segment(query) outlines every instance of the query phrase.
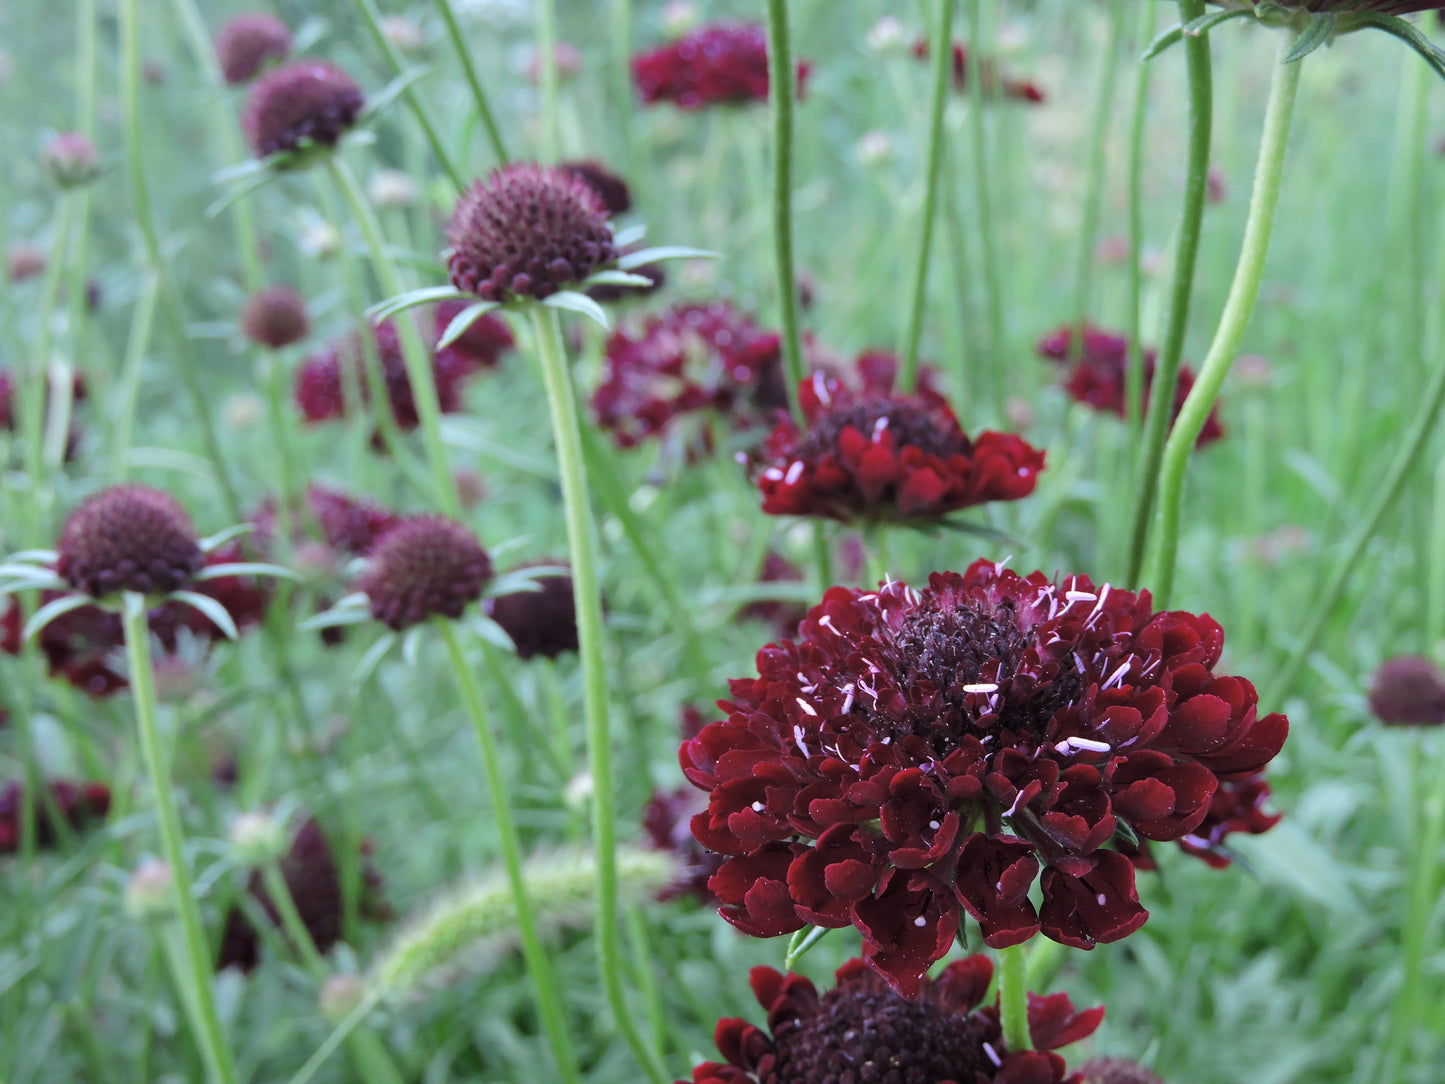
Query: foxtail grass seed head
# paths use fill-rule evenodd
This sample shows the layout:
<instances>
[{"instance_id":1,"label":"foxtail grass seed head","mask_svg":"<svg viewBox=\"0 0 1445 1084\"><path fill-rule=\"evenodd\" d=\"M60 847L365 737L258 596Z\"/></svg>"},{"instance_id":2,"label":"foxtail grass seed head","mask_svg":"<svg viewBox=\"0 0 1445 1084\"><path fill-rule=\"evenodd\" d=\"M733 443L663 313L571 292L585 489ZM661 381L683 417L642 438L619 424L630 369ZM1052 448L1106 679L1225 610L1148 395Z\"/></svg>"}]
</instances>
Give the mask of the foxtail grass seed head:
<instances>
[{"instance_id":1,"label":"foxtail grass seed head","mask_svg":"<svg viewBox=\"0 0 1445 1084\"><path fill-rule=\"evenodd\" d=\"M448 263L452 282L458 288L491 302L524 299L542 300L562 290L569 289L618 258L604 204L593 189L581 179L557 167L521 163L501 167L463 194L445 231L451 252Z\"/></svg>"},{"instance_id":2,"label":"foxtail grass seed head","mask_svg":"<svg viewBox=\"0 0 1445 1084\"><path fill-rule=\"evenodd\" d=\"M264 12L247 12L233 18L222 27L215 40L216 55L223 77L228 84L241 85L253 79L270 63L284 59L290 54L293 44L292 36L286 24L274 15Z\"/></svg>"},{"instance_id":3,"label":"foxtail grass seed head","mask_svg":"<svg viewBox=\"0 0 1445 1084\"><path fill-rule=\"evenodd\" d=\"M286 65L270 72L254 85L246 102L241 123L249 144L257 157L262 158L284 151L298 151L314 145L332 147L354 123L365 103L365 96L349 75L336 66L325 61L305 60Z\"/></svg>"},{"instance_id":4,"label":"foxtail grass seed head","mask_svg":"<svg viewBox=\"0 0 1445 1084\"><path fill-rule=\"evenodd\" d=\"M145 594L171 592L185 587L203 567L205 559L187 512L168 494L146 486L126 484L112 487L87 498L65 521L58 544L57 574L74 588L99 599L125 589Z\"/></svg>"},{"instance_id":5,"label":"foxtail grass seed head","mask_svg":"<svg viewBox=\"0 0 1445 1084\"><path fill-rule=\"evenodd\" d=\"M478 600L493 571L487 554L469 527L439 516L418 516L404 521L379 539L359 587L369 597L372 616L398 631L420 623L435 615L458 619L468 605Z\"/></svg>"},{"instance_id":6,"label":"foxtail grass seed head","mask_svg":"<svg viewBox=\"0 0 1445 1084\"><path fill-rule=\"evenodd\" d=\"M99 156L95 146L89 138L78 132L65 132L52 137L43 150L41 160L43 170L53 183L64 189L72 189L85 186L93 182L100 174Z\"/></svg>"},{"instance_id":7,"label":"foxtail grass seed head","mask_svg":"<svg viewBox=\"0 0 1445 1084\"><path fill-rule=\"evenodd\" d=\"M305 338L309 330L310 323L305 299L294 288L284 285L272 285L259 290L249 298L242 312L241 327L244 334L253 343L275 351Z\"/></svg>"}]
</instances>

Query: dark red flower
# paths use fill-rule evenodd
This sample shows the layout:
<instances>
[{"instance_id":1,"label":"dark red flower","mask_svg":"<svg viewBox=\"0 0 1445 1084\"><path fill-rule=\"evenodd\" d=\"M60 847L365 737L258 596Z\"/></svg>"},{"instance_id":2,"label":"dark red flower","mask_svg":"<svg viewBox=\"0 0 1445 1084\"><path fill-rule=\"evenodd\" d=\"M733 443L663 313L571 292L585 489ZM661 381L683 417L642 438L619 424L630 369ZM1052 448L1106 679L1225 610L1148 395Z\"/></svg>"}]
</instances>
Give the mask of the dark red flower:
<instances>
[{"instance_id":1,"label":"dark red flower","mask_svg":"<svg viewBox=\"0 0 1445 1084\"><path fill-rule=\"evenodd\" d=\"M313 484L306 491L307 505L317 521L327 545L345 555L360 556L368 554L379 538L403 520L398 513L362 498L353 497L339 490Z\"/></svg>"},{"instance_id":2,"label":"dark red flower","mask_svg":"<svg viewBox=\"0 0 1445 1084\"><path fill-rule=\"evenodd\" d=\"M1044 92L1033 82L1017 79L1002 71L992 58L982 58L980 62L980 87L985 98L999 98L1038 104L1045 100ZM954 41L953 46L952 81L955 89L966 92L969 88L969 76L968 65L974 60L964 43ZM930 52L930 42L925 37L915 42L912 54L918 59L927 60Z\"/></svg>"},{"instance_id":3,"label":"dark red flower","mask_svg":"<svg viewBox=\"0 0 1445 1084\"><path fill-rule=\"evenodd\" d=\"M537 591L521 591L487 599L486 612L510 637L520 658L528 659L538 655L550 659L579 649L572 579L571 574L550 574L533 577L541 589ZM560 566L561 562L544 561L520 566L513 571L522 571L529 567Z\"/></svg>"},{"instance_id":4,"label":"dark red flower","mask_svg":"<svg viewBox=\"0 0 1445 1084\"><path fill-rule=\"evenodd\" d=\"M1092 1059L1080 1066L1081 1084L1164 1084L1163 1078L1143 1066L1125 1059L1105 1057Z\"/></svg>"},{"instance_id":5,"label":"dark red flower","mask_svg":"<svg viewBox=\"0 0 1445 1084\"><path fill-rule=\"evenodd\" d=\"M241 316L241 328L246 337L252 342L273 350L280 349L304 338L309 331L309 320L305 300L294 288L284 285L273 285L259 290L248 299Z\"/></svg>"},{"instance_id":6,"label":"dark red flower","mask_svg":"<svg viewBox=\"0 0 1445 1084\"><path fill-rule=\"evenodd\" d=\"M872 353L859 358L862 386L856 390L818 372L799 385L799 398L808 427L800 433L791 417L782 419L768 439L763 459L755 467L756 481L763 495L763 511L768 514L816 516L850 522L935 520L951 512L988 501L1017 499L1032 493L1045 456L1015 435L987 431L970 441L944 397L925 379L911 396L892 392L896 365L890 355Z\"/></svg>"},{"instance_id":7,"label":"dark red flower","mask_svg":"<svg viewBox=\"0 0 1445 1084\"><path fill-rule=\"evenodd\" d=\"M706 809L706 797L695 788L685 783L673 789L655 791L644 810L642 826L657 849L673 852L679 859L680 875L677 881L662 892L658 898L666 900L690 894L704 904L716 905L716 898L708 888L708 882L721 866L723 857L703 849L693 837L689 827L691 818Z\"/></svg>"},{"instance_id":8,"label":"dark red flower","mask_svg":"<svg viewBox=\"0 0 1445 1084\"><path fill-rule=\"evenodd\" d=\"M304 822L296 834L289 851L280 864L283 877L297 911L317 950L324 955L341 939L343 914L342 886L334 851L318 822L313 818ZM235 965L243 972L251 972L260 961L260 936L238 906L227 915L217 961L217 970ZM361 915L381 920L391 916L380 898L381 877L365 858L370 846L363 842ZM280 915L264 887L259 873L252 874L246 891L257 900L273 924L280 925Z\"/></svg>"},{"instance_id":9,"label":"dark red flower","mask_svg":"<svg viewBox=\"0 0 1445 1084\"><path fill-rule=\"evenodd\" d=\"M894 581L872 592L833 587L800 625L799 640L770 644L757 654L759 678L732 680L725 718L682 746L680 758L687 779L711 794L708 811L693 820L693 833L705 847L730 857L711 883L730 922L759 937L788 933L808 924L859 927L868 959L905 995L954 940L960 907L980 922L986 943L1000 949L1039 933L1079 948L1122 938L1144 922L1129 860L1108 847L1122 825L1136 837L1161 841L1182 839L1206 822L1220 777L1255 773L1280 750L1289 725L1283 715L1256 716L1256 691L1246 679L1212 673L1224 643L1222 629L1207 616L1151 610L1149 595L1096 585L1080 575L1052 583L1041 572L1025 577L983 560L962 573L936 573L920 592ZM1042 866L1043 911L1037 914L1028 893Z\"/></svg>"},{"instance_id":10,"label":"dark red flower","mask_svg":"<svg viewBox=\"0 0 1445 1084\"><path fill-rule=\"evenodd\" d=\"M264 12L248 12L234 17L222 26L215 40L217 60L227 84L236 85L247 82L256 76L268 62L284 59L292 50L292 37L287 25L274 15Z\"/></svg>"},{"instance_id":11,"label":"dark red flower","mask_svg":"<svg viewBox=\"0 0 1445 1084\"><path fill-rule=\"evenodd\" d=\"M74 588L99 598L124 590L146 593L170 592L187 586L205 562L187 512L167 493L141 485L117 485L101 491L84 500L65 521L57 547L56 573Z\"/></svg>"},{"instance_id":12,"label":"dark red flower","mask_svg":"<svg viewBox=\"0 0 1445 1084\"><path fill-rule=\"evenodd\" d=\"M719 1021L715 1039L725 1063L705 1063L694 1069L692 1084L861 1084L872 1081L917 1084L1083 1084L1079 1075L1067 1076L1065 1061L1051 1050L1092 1034L1105 1014L1102 1007L1076 1014L1067 995L1029 996L1029 1024L1035 1051L1008 1051L995 1007L979 1009L992 978L992 962L977 954L952 963L935 979L923 981L917 999L906 1000L885 986L861 960L849 960L836 973L836 986L820 995L811 980L759 966L750 973L752 989L768 1015L765 1029L736 1018Z\"/></svg>"},{"instance_id":13,"label":"dark red flower","mask_svg":"<svg viewBox=\"0 0 1445 1084\"><path fill-rule=\"evenodd\" d=\"M308 145L333 146L354 123L365 104L365 96L349 75L334 65L321 60L304 60L280 67L268 73L255 84L246 101L241 123L253 152L259 159L284 151L297 151Z\"/></svg>"},{"instance_id":14,"label":"dark red flower","mask_svg":"<svg viewBox=\"0 0 1445 1084\"><path fill-rule=\"evenodd\" d=\"M780 336L763 330L725 301L679 305L619 328L607 341L605 374L591 401L597 425L612 432L620 447L631 447L647 439L661 437L683 415L704 411L729 414L742 426L768 421L772 405L759 403L758 398L770 389L773 372L781 369Z\"/></svg>"},{"instance_id":15,"label":"dark red flower","mask_svg":"<svg viewBox=\"0 0 1445 1084\"><path fill-rule=\"evenodd\" d=\"M406 519L382 536L372 549L369 565L358 586L370 599L372 616L398 631L417 624L435 615L457 619L469 604L479 599L492 572L489 558L473 533L464 525L439 516L420 516Z\"/></svg>"},{"instance_id":16,"label":"dark red flower","mask_svg":"<svg viewBox=\"0 0 1445 1084\"><path fill-rule=\"evenodd\" d=\"M485 314L472 322L463 334L446 347L437 349L437 373L456 379L497 365L502 354L514 346L514 339L505 321L491 314ZM448 300L438 304L434 311L434 337L439 341L451 323L467 307L467 303L459 300Z\"/></svg>"},{"instance_id":17,"label":"dark red flower","mask_svg":"<svg viewBox=\"0 0 1445 1084\"><path fill-rule=\"evenodd\" d=\"M593 191L609 215L614 217L625 213L632 208L631 192L625 180L610 171L600 163L592 160L577 160L558 163L558 169L579 179Z\"/></svg>"},{"instance_id":18,"label":"dark red flower","mask_svg":"<svg viewBox=\"0 0 1445 1084\"><path fill-rule=\"evenodd\" d=\"M47 784L56 810L71 829L80 830L93 820L103 820L109 812L111 801L111 790L101 782L75 783L55 779ZM12 779L0 787L0 854L15 853L21 845L23 809L25 800L25 783ZM59 826L54 821L49 803L37 797L35 804L35 839L38 846L53 846L60 834Z\"/></svg>"},{"instance_id":19,"label":"dark red flower","mask_svg":"<svg viewBox=\"0 0 1445 1084\"><path fill-rule=\"evenodd\" d=\"M1065 364L1064 388L1077 401L1099 411L1125 418L1127 409L1126 395L1129 343L1126 337L1086 324L1081 347L1076 341L1076 329L1067 325L1039 339L1036 349L1041 356ZM1177 416L1194 383L1195 375L1187 365L1182 365L1179 372L1172 418ZM1225 433L1215 406L1210 413L1195 444L1201 447L1222 437ZM1146 408L1158 358L1155 350L1146 350L1143 355L1144 371L1144 404Z\"/></svg>"},{"instance_id":20,"label":"dark red flower","mask_svg":"<svg viewBox=\"0 0 1445 1084\"><path fill-rule=\"evenodd\" d=\"M790 637L795 635L799 622L806 616L807 608L802 602L773 600L753 602L739 611L739 617L760 620L773 626L781 636ZM802 571L775 551L768 550L758 579L761 584L778 583L802 583L805 578Z\"/></svg>"},{"instance_id":21,"label":"dark red flower","mask_svg":"<svg viewBox=\"0 0 1445 1084\"><path fill-rule=\"evenodd\" d=\"M769 90L767 36L762 26L756 24L718 23L704 25L653 51L632 58L633 79L645 105L668 101L687 111L715 104L743 104L768 101ZM810 65L802 60L797 65L798 96L801 101Z\"/></svg>"},{"instance_id":22,"label":"dark red flower","mask_svg":"<svg viewBox=\"0 0 1445 1084\"><path fill-rule=\"evenodd\" d=\"M477 182L461 196L445 232L451 251L448 261L451 280L456 287L490 302L526 297L540 300L572 287L615 260L618 254L604 204L589 184L561 168L516 162L493 171L484 182Z\"/></svg>"},{"instance_id":23,"label":"dark red flower","mask_svg":"<svg viewBox=\"0 0 1445 1084\"><path fill-rule=\"evenodd\" d=\"M1378 720L1388 725L1436 726L1445 724L1445 673L1429 659L1421 656L1401 656L1386 661L1375 673L1369 693L1369 703Z\"/></svg>"},{"instance_id":24,"label":"dark red flower","mask_svg":"<svg viewBox=\"0 0 1445 1084\"><path fill-rule=\"evenodd\" d=\"M10 595L3 599L4 610L0 615L0 651L13 655L18 655L23 645L22 634L23 625L21 608L17 603L14 596Z\"/></svg>"}]
</instances>

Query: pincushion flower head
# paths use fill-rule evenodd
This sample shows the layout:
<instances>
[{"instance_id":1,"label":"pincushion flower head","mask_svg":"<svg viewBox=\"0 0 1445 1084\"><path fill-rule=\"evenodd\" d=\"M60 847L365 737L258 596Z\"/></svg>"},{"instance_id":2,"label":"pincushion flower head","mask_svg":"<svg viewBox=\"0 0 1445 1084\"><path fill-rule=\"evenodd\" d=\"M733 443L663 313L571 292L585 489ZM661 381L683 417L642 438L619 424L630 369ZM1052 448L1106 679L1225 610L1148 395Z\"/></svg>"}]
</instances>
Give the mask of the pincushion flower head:
<instances>
[{"instance_id":1,"label":"pincushion flower head","mask_svg":"<svg viewBox=\"0 0 1445 1084\"><path fill-rule=\"evenodd\" d=\"M305 300L294 288L284 285L272 285L259 290L248 299L242 311L240 323L243 334L253 343L272 350L277 350L303 339L309 331L310 323Z\"/></svg>"},{"instance_id":2,"label":"pincushion flower head","mask_svg":"<svg viewBox=\"0 0 1445 1084\"><path fill-rule=\"evenodd\" d=\"M486 605L487 615L510 637L519 658L528 659L537 656L550 659L578 651L578 637L574 599L574 587L570 569L557 562L547 561L519 567L512 572L525 575L536 588L513 591L490 598Z\"/></svg>"},{"instance_id":3,"label":"pincushion flower head","mask_svg":"<svg viewBox=\"0 0 1445 1084\"><path fill-rule=\"evenodd\" d=\"M725 1061L703 1063L694 1070L691 1084L860 1084L872 1081L917 1084L1083 1084L1079 1074L1069 1075L1063 1058L1052 1051L1093 1034L1105 1013L1102 1007L1076 1013L1067 995L1028 995L1028 1026L1034 1050L1009 1050L1003 1038L997 1007L980 1008L992 978L992 964L986 956L973 955L948 965L936 979L924 980L916 998L908 1001L883 984L861 960L849 960L835 974L835 985L821 994L811 980L760 966L750 972L752 990L767 1014L762 1029L742 1019L722 1019L716 1028L716 1043Z\"/></svg>"},{"instance_id":4,"label":"pincushion flower head","mask_svg":"<svg viewBox=\"0 0 1445 1084\"><path fill-rule=\"evenodd\" d=\"M633 80L645 105L668 101L685 110L697 110L710 105L766 102L769 94L768 46L766 33L761 25L746 23L716 23L704 25L655 50L632 58ZM810 65L800 61L797 68L798 95L801 100Z\"/></svg>"},{"instance_id":5,"label":"pincushion flower head","mask_svg":"<svg viewBox=\"0 0 1445 1084\"><path fill-rule=\"evenodd\" d=\"M248 82L261 72L268 63L284 59L291 51L293 43L291 34L285 23L268 12L247 12L233 18L223 25L215 40L216 56L223 76L228 84L237 85Z\"/></svg>"},{"instance_id":6,"label":"pincushion flower head","mask_svg":"<svg viewBox=\"0 0 1445 1084\"><path fill-rule=\"evenodd\" d=\"M1151 610L1149 595L1096 585L1083 576L1020 575L983 559L963 573L935 573L921 591L893 581L873 591L833 587L801 624L797 640L768 645L757 655L758 677L732 680L724 718L680 748L686 778L710 794L708 811L692 821L697 840L729 859L710 883L727 921L755 936L777 936L812 925L859 928L868 961L907 997L954 941L962 911L976 919L991 948L1017 945L1038 933L1080 949L1120 939L1144 924L1130 860L1112 842L1181 839L1204 823L1221 780L1257 772L1281 749L1289 725L1282 714L1258 715L1256 690L1246 679L1215 673L1224 633L1209 616ZM1029 895L1039 879L1042 907Z\"/></svg>"},{"instance_id":7,"label":"pincushion flower head","mask_svg":"<svg viewBox=\"0 0 1445 1084\"><path fill-rule=\"evenodd\" d=\"M133 591L143 594L171 592L187 586L206 562L188 513L167 493L141 485L124 485L107 488L84 501L65 521L57 548L56 573L73 588L100 599L120 591Z\"/></svg>"},{"instance_id":8,"label":"pincushion flower head","mask_svg":"<svg viewBox=\"0 0 1445 1084\"><path fill-rule=\"evenodd\" d=\"M799 401L807 426L801 431L791 417L779 420L754 471L766 514L822 517L851 523L936 521L952 512L989 501L1018 499L1032 493L1045 456L1018 436L988 431L971 440L964 432L946 399L924 380L912 395L893 391L896 366L890 356L875 354L860 358L861 386L853 388L819 371L799 385Z\"/></svg>"},{"instance_id":9,"label":"pincushion flower head","mask_svg":"<svg viewBox=\"0 0 1445 1084\"><path fill-rule=\"evenodd\" d=\"M315 147L334 147L343 134L354 124L365 105L365 96L348 74L333 64L318 60L304 60L279 67L263 76L252 88L246 102L241 121L249 145L258 159L284 152L296 152Z\"/></svg>"},{"instance_id":10,"label":"pincushion flower head","mask_svg":"<svg viewBox=\"0 0 1445 1084\"><path fill-rule=\"evenodd\" d=\"M1388 725L1445 726L1445 673L1430 659L1420 656L1401 656L1389 660L1380 666L1373 677L1368 697L1371 710L1380 721Z\"/></svg>"},{"instance_id":11,"label":"pincushion flower head","mask_svg":"<svg viewBox=\"0 0 1445 1084\"><path fill-rule=\"evenodd\" d=\"M463 524L438 516L419 516L404 520L380 538L372 549L367 569L359 585L369 601L371 615L395 630L407 629L437 615L457 619L468 605L480 599L492 572L490 559L473 533Z\"/></svg>"}]
</instances>

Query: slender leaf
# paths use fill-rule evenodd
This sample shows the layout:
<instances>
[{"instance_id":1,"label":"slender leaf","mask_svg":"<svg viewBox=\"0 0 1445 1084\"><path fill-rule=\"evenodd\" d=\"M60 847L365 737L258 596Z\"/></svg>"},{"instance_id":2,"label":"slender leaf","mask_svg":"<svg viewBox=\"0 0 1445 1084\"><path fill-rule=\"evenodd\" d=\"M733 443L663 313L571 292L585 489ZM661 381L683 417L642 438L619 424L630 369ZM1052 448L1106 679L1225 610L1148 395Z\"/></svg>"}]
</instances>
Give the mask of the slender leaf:
<instances>
[{"instance_id":1,"label":"slender leaf","mask_svg":"<svg viewBox=\"0 0 1445 1084\"><path fill-rule=\"evenodd\" d=\"M662 246L640 250L623 255L617 261L618 270L626 271L651 263L677 259L719 259L721 254L708 250L683 246Z\"/></svg>"},{"instance_id":2,"label":"slender leaf","mask_svg":"<svg viewBox=\"0 0 1445 1084\"><path fill-rule=\"evenodd\" d=\"M282 578L297 582L302 582L302 577L294 571L274 564L254 562L230 562L207 567L193 578L197 581L205 581L224 577L249 575Z\"/></svg>"},{"instance_id":3,"label":"slender leaf","mask_svg":"<svg viewBox=\"0 0 1445 1084\"><path fill-rule=\"evenodd\" d=\"M482 316L500 307L499 302L484 302L469 305L451 320L436 345L438 349L448 347L458 339Z\"/></svg>"},{"instance_id":4,"label":"slender leaf","mask_svg":"<svg viewBox=\"0 0 1445 1084\"><path fill-rule=\"evenodd\" d=\"M366 684L383 658L396 642L398 638L396 632L388 631L381 635L362 657L353 674L353 693L358 695Z\"/></svg>"},{"instance_id":5,"label":"slender leaf","mask_svg":"<svg viewBox=\"0 0 1445 1084\"><path fill-rule=\"evenodd\" d=\"M561 291L546 298L543 304L548 307L576 312L588 317L596 322L605 330L611 327L606 313L598 303L586 295L575 291Z\"/></svg>"},{"instance_id":6,"label":"slender leaf","mask_svg":"<svg viewBox=\"0 0 1445 1084\"><path fill-rule=\"evenodd\" d=\"M190 605L201 612L226 635L228 639L235 640L239 639L239 632L230 614L218 600L195 592L185 591L175 591L170 594L170 598Z\"/></svg>"},{"instance_id":7,"label":"slender leaf","mask_svg":"<svg viewBox=\"0 0 1445 1084\"><path fill-rule=\"evenodd\" d=\"M475 297L449 286L419 288L395 296L370 307L367 311L367 315L379 322L410 308L434 303L445 300L460 299L464 300Z\"/></svg>"},{"instance_id":8,"label":"slender leaf","mask_svg":"<svg viewBox=\"0 0 1445 1084\"><path fill-rule=\"evenodd\" d=\"M615 232L613 239L614 244L619 250L640 241L646 236L647 228L643 223Z\"/></svg>"},{"instance_id":9,"label":"slender leaf","mask_svg":"<svg viewBox=\"0 0 1445 1084\"><path fill-rule=\"evenodd\" d=\"M1336 14L1328 12L1321 12L1314 15L1300 33L1282 59L1283 63L1292 63L1297 62L1331 40L1336 28Z\"/></svg>"},{"instance_id":10,"label":"slender leaf","mask_svg":"<svg viewBox=\"0 0 1445 1084\"><path fill-rule=\"evenodd\" d=\"M52 621L72 611L91 603L93 600L87 596L78 594L70 594L54 600L39 608L26 623L22 631L22 640L28 641Z\"/></svg>"}]
</instances>

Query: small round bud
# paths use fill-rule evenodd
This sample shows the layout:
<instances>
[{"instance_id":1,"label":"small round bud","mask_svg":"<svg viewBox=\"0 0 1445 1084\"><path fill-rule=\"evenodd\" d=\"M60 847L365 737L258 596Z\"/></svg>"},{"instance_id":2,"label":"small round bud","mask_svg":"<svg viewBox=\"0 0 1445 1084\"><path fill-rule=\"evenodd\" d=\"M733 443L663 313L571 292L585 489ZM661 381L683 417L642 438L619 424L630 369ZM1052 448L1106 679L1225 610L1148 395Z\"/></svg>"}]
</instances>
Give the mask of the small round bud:
<instances>
[{"instance_id":1,"label":"small round bud","mask_svg":"<svg viewBox=\"0 0 1445 1084\"><path fill-rule=\"evenodd\" d=\"M904 25L896 16L885 15L872 25L865 36L865 44L870 51L881 54L902 52L907 40L907 35Z\"/></svg>"},{"instance_id":2,"label":"small round bud","mask_svg":"<svg viewBox=\"0 0 1445 1084\"><path fill-rule=\"evenodd\" d=\"M370 178L367 187L367 196L372 204L380 208L400 208L409 206L415 202L419 193L419 187L409 174L399 170L380 170Z\"/></svg>"},{"instance_id":3,"label":"small round bud","mask_svg":"<svg viewBox=\"0 0 1445 1084\"><path fill-rule=\"evenodd\" d=\"M368 567L359 587L370 599L372 616L396 630L408 628L437 615L457 619L469 604L479 599L492 571L489 558L473 533L460 523L439 516L423 516L407 519L382 536L373 548Z\"/></svg>"},{"instance_id":4,"label":"small round bud","mask_svg":"<svg viewBox=\"0 0 1445 1084\"><path fill-rule=\"evenodd\" d=\"M289 846L289 838L284 826L271 814L264 812L246 812L240 814L233 820L230 832L230 844L237 860L244 866L253 868L263 866L279 859L286 854Z\"/></svg>"},{"instance_id":5,"label":"small round bud","mask_svg":"<svg viewBox=\"0 0 1445 1084\"><path fill-rule=\"evenodd\" d=\"M555 658L564 653L578 651L578 638L572 576L555 574L535 577L540 590L519 591L489 599L487 605L488 614L508 635L514 643L518 657L528 659L539 655L546 658Z\"/></svg>"},{"instance_id":6,"label":"small round bud","mask_svg":"<svg viewBox=\"0 0 1445 1084\"><path fill-rule=\"evenodd\" d=\"M284 59L291 52L293 41L287 25L274 15L263 12L249 12L237 16L226 23L217 35L215 43L218 62L227 84L236 85L248 82L261 72L268 63Z\"/></svg>"},{"instance_id":7,"label":"small round bud","mask_svg":"<svg viewBox=\"0 0 1445 1084\"><path fill-rule=\"evenodd\" d=\"M659 14L659 20L663 33L670 38L681 37L697 27L701 21L701 14L695 0L669 0L663 6Z\"/></svg>"},{"instance_id":8,"label":"small round bud","mask_svg":"<svg viewBox=\"0 0 1445 1084\"><path fill-rule=\"evenodd\" d=\"M305 299L292 286L274 285L259 290L247 301L241 316L241 328L246 337L254 343L274 350L282 348L304 338L309 330L309 319Z\"/></svg>"},{"instance_id":9,"label":"small round bud","mask_svg":"<svg viewBox=\"0 0 1445 1084\"><path fill-rule=\"evenodd\" d=\"M323 1017L333 1025L338 1024L348 1016L361 1002L366 992L366 986L364 981L359 975L344 973L330 975L324 982L318 997L318 1006Z\"/></svg>"},{"instance_id":10,"label":"small round bud","mask_svg":"<svg viewBox=\"0 0 1445 1084\"><path fill-rule=\"evenodd\" d=\"M45 173L55 185L64 189L72 189L89 185L99 176L100 168L97 150L91 140L82 134L74 132L67 132L56 135L46 144L41 156L41 163Z\"/></svg>"},{"instance_id":11,"label":"small round bud","mask_svg":"<svg viewBox=\"0 0 1445 1084\"><path fill-rule=\"evenodd\" d=\"M593 795L595 788L592 774L587 771L582 771L573 776L565 785L563 795L565 804L571 809L579 811L585 810Z\"/></svg>"},{"instance_id":12,"label":"small round bud","mask_svg":"<svg viewBox=\"0 0 1445 1084\"><path fill-rule=\"evenodd\" d=\"M337 254L340 250L342 238L338 229L328 222L316 220L306 224L302 229L298 241L299 246L305 255L314 259L327 259Z\"/></svg>"},{"instance_id":13,"label":"small round bud","mask_svg":"<svg viewBox=\"0 0 1445 1084\"><path fill-rule=\"evenodd\" d=\"M227 397L223 402L221 408L221 416L227 428L239 431L254 429L265 417L265 404L261 397L249 392L240 392Z\"/></svg>"},{"instance_id":14,"label":"small round bud","mask_svg":"<svg viewBox=\"0 0 1445 1084\"><path fill-rule=\"evenodd\" d=\"M160 919L168 916L175 911L175 886L171 867L166 863L157 859L148 859L140 864L133 872L126 885L124 892L125 907L132 916L144 920Z\"/></svg>"},{"instance_id":15,"label":"small round bud","mask_svg":"<svg viewBox=\"0 0 1445 1084\"><path fill-rule=\"evenodd\" d=\"M877 165L893 156L893 141L887 132L880 130L871 130L860 137L855 145L854 154L859 163L865 166Z\"/></svg>"},{"instance_id":16,"label":"small round bud","mask_svg":"<svg viewBox=\"0 0 1445 1084\"><path fill-rule=\"evenodd\" d=\"M1380 721L1389 725L1423 725L1436 726L1445 724L1445 673L1429 659L1421 656L1403 656L1386 661L1375 674L1369 694L1370 707Z\"/></svg>"},{"instance_id":17,"label":"small round bud","mask_svg":"<svg viewBox=\"0 0 1445 1084\"><path fill-rule=\"evenodd\" d=\"M148 593L172 592L187 585L206 563L187 512L167 493L142 485L119 485L103 490L86 499L65 521L58 544L57 574L74 588L99 599L124 590Z\"/></svg>"},{"instance_id":18,"label":"small round bud","mask_svg":"<svg viewBox=\"0 0 1445 1084\"><path fill-rule=\"evenodd\" d=\"M242 118L242 126L255 156L262 158L284 151L296 151L311 145L334 146L355 121L365 103L365 96L348 74L325 61L308 60L285 65L267 74L251 89Z\"/></svg>"}]
</instances>

